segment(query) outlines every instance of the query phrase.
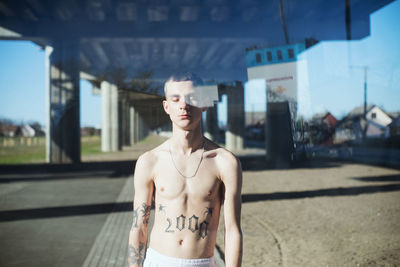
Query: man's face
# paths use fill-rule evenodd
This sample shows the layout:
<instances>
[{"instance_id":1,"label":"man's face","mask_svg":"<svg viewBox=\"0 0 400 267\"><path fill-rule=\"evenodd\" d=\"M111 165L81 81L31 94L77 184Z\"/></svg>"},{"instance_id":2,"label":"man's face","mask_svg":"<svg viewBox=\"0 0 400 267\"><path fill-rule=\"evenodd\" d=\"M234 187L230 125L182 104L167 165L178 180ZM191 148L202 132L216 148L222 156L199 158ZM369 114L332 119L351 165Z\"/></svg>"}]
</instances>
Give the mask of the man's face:
<instances>
[{"instance_id":1,"label":"man's face","mask_svg":"<svg viewBox=\"0 0 400 267\"><path fill-rule=\"evenodd\" d=\"M172 122L179 127L185 130L189 130L195 128L200 123L202 111L206 109L198 107L200 102L198 98L197 99L197 94L192 82L190 81L182 81L180 82L168 82L166 89L166 100L163 101L163 105L165 112L169 115Z\"/></svg>"}]
</instances>

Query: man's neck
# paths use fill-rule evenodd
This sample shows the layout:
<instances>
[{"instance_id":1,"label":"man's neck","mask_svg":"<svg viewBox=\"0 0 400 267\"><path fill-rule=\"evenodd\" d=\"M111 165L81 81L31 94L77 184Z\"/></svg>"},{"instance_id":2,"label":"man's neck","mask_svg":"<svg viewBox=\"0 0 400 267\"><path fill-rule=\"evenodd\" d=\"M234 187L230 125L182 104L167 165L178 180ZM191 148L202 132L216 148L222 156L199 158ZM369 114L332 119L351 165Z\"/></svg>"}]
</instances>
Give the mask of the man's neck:
<instances>
[{"instance_id":1,"label":"man's neck","mask_svg":"<svg viewBox=\"0 0 400 267\"><path fill-rule=\"evenodd\" d=\"M198 149L202 148L204 143L203 136L201 131L201 127L188 131L174 127L172 136L170 140L172 148L171 149L185 155L189 155L193 152L194 152Z\"/></svg>"}]
</instances>

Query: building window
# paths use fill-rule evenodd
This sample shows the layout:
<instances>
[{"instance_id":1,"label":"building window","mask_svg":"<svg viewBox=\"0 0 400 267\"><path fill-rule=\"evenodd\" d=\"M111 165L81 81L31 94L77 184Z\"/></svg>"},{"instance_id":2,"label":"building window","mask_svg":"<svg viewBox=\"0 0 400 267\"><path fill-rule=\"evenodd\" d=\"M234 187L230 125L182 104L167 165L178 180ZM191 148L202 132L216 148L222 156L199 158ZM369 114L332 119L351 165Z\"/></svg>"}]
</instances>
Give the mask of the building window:
<instances>
[{"instance_id":1,"label":"building window","mask_svg":"<svg viewBox=\"0 0 400 267\"><path fill-rule=\"evenodd\" d=\"M282 54L281 50L278 50L277 53L278 60L282 60Z\"/></svg>"},{"instance_id":2,"label":"building window","mask_svg":"<svg viewBox=\"0 0 400 267\"><path fill-rule=\"evenodd\" d=\"M376 119L376 113L375 112L371 114L372 119Z\"/></svg>"},{"instance_id":3,"label":"building window","mask_svg":"<svg viewBox=\"0 0 400 267\"><path fill-rule=\"evenodd\" d=\"M289 58L293 59L294 57L294 50L292 49L288 49L288 52Z\"/></svg>"},{"instance_id":4,"label":"building window","mask_svg":"<svg viewBox=\"0 0 400 267\"><path fill-rule=\"evenodd\" d=\"M269 50L267 53L267 59L270 63L272 60L272 54Z\"/></svg>"},{"instance_id":5,"label":"building window","mask_svg":"<svg viewBox=\"0 0 400 267\"><path fill-rule=\"evenodd\" d=\"M257 53L256 56L256 61L257 63L261 63L261 54Z\"/></svg>"}]
</instances>

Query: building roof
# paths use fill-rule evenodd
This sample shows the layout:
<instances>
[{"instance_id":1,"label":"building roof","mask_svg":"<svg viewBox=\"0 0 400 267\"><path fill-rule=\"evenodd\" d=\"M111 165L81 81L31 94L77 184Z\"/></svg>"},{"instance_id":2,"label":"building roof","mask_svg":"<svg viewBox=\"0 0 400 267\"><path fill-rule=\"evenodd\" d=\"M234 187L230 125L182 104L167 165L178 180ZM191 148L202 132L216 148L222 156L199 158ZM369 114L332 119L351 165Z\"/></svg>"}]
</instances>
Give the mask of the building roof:
<instances>
[{"instance_id":1,"label":"building roof","mask_svg":"<svg viewBox=\"0 0 400 267\"><path fill-rule=\"evenodd\" d=\"M346 117L347 118L352 118L356 117L363 116L364 112L364 106L359 106L350 111ZM367 105L366 113L367 111L367 113L376 106L372 104L369 105Z\"/></svg>"}]
</instances>

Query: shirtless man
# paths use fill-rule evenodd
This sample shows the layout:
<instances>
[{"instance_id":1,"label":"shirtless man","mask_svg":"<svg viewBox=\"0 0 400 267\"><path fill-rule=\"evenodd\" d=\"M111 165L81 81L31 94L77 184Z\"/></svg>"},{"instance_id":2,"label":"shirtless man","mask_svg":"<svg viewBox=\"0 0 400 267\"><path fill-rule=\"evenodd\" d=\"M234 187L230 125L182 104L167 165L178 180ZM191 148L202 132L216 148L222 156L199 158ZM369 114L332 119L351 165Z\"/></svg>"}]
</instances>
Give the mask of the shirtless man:
<instances>
[{"instance_id":1,"label":"shirtless man","mask_svg":"<svg viewBox=\"0 0 400 267\"><path fill-rule=\"evenodd\" d=\"M196 99L196 79L191 75L171 77L165 84L164 90L166 98L163 102L164 109L172 121L172 137L156 148L145 153L137 160L134 177L134 201L133 222L129 237L129 266L217 266L213 257L219 220L221 205L224 205L225 241L225 255L226 267L241 266L242 254L242 234L240 225L242 173L240 163L232 153L218 146L203 136L201 128L201 114L206 108L197 106L199 99ZM151 231L149 247L147 250L148 232L148 226L153 197L155 210L154 224Z\"/></svg>"}]
</instances>

